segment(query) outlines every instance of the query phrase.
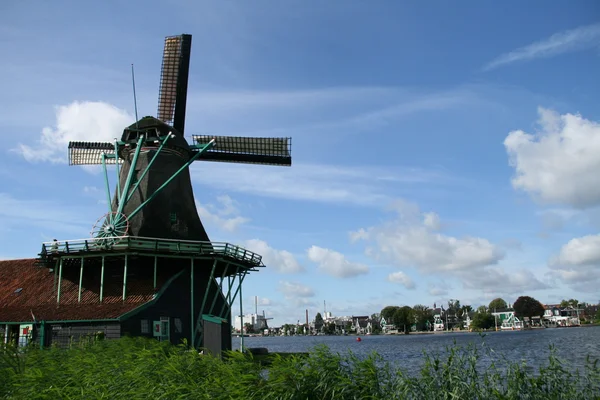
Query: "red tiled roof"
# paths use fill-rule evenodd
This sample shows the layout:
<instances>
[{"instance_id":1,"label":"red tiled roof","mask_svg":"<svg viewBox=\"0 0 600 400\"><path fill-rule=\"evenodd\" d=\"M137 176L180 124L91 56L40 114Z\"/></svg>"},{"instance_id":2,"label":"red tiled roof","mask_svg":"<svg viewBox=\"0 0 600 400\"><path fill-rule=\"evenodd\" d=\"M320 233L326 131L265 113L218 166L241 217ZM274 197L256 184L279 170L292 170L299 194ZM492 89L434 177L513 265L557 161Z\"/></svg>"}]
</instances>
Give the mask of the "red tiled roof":
<instances>
[{"instance_id":1,"label":"red tiled roof","mask_svg":"<svg viewBox=\"0 0 600 400\"><path fill-rule=\"evenodd\" d=\"M57 297L54 288L55 276L51 269L36 265L36 259L0 260L0 322L17 322L32 321L32 312L38 321L85 320L114 319L151 300L156 292L152 278L136 276L135 270L128 273L127 292L126 301L122 300L123 273L121 268L106 268L105 273L102 304L99 298L99 269L92 265L84 268L81 302L78 301L79 288L79 266L63 266L63 278L61 284L60 305L57 304ZM164 279L159 279L158 286L163 283Z\"/></svg>"}]
</instances>

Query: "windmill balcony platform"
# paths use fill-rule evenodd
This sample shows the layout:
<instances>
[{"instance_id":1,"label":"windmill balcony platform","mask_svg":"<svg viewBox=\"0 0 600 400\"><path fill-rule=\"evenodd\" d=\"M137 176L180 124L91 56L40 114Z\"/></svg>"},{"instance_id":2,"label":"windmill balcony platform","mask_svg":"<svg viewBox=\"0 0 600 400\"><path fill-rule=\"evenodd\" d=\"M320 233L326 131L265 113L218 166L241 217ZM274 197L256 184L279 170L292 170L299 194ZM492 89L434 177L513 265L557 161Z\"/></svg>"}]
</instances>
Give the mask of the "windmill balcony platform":
<instances>
[{"instance_id":1,"label":"windmill balcony platform","mask_svg":"<svg viewBox=\"0 0 600 400\"><path fill-rule=\"evenodd\" d=\"M221 258L251 267L264 267L262 256L239 246L230 243L182 240L129 236L122 237L78 239L61 241L44 242L39 256L42 263L50 262L56 258L67 258L71 256L79 258L88 256L92 257L108 253L114 254L118 253L169 256L188 258Z\"/></svg>"}]
</instances>

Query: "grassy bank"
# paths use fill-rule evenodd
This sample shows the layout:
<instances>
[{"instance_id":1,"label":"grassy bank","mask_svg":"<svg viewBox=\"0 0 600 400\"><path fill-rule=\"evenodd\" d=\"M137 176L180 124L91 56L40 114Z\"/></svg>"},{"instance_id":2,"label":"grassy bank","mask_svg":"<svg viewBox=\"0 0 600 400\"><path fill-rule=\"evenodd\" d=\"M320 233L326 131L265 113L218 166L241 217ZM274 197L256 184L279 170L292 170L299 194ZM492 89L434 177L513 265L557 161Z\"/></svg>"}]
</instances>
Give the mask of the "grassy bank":
<instances>
[{"instance_id":1,"label":"grassy bank","mask_svg":"<svg viewBox=\"0 0 600 400\"><path fill-rule=\"evenodd\" d=\"M600 371L598 365L591 364L581 373L574 373L552 354L545 367L535 371L522 364L482 365L480 351L475 345L467 348L453 347L442 355L424 355L424 365L418 374L396 370L382 361L376 354L359 358L350 353L341 355L330 352L326 347L317 347L308 355L283 357L276 355L270 357L267 370L249 354L231 352L224 361L152 340L124 338L120 340L100 342L67 350L30 348L20 355L10 349L0 349L0 398L19 399L236 399L595 399L600 398Z\"/></svg>"}]
</instances>

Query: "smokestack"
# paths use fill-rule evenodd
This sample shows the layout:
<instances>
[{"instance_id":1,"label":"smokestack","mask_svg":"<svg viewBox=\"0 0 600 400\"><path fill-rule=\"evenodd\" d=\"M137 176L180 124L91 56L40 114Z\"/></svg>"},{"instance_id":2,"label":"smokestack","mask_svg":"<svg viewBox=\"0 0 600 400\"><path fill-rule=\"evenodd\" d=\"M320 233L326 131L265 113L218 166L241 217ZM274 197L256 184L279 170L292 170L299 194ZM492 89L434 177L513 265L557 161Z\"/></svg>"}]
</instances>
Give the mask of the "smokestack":
<instances>
[{"instance_id":1,"label":"smokestack","mask_svg":"<svg viewBox=\"0 0 600 400\"><path fill-rule=\"evenodd\" d=\"M327 314L326 307L326 302L324 299L324 316L325 318Z\"/></svg>"},{"instance_id":2,"label":"smokestack","mask_svg":"<svg viewBox=\"0 0 600 400\"><path fill-rule=\"evenodd\" d=\"M255 296L255 314L258 315L257 308L258 296Z\"/></svg>"},{"instance_id":3,"label":"smokestack","mask_svg":"<svg viewBox=\"0 0 600 400\"><path fill-rule=\"evenodd\" d=\"M309 323L308 310L307 308L306 311L306 324L308 328Z\"/></svg>"}]
</instances>

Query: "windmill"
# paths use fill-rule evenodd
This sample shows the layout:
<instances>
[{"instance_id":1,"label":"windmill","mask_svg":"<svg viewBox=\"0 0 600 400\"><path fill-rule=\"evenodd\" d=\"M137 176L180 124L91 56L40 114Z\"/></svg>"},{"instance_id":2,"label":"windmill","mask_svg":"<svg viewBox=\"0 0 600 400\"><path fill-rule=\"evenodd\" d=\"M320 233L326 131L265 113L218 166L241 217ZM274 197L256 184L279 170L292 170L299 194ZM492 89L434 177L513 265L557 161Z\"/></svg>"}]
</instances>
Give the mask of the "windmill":
<instances>
[{"instance_id":1,"label":"windmill","mask_svg":"<svg viewBox=\"0 0 600 400\"><path fill-rule=\"evenodd\" d=\"M148 336L147 321L153 321L155 337L175 342L186 339L192 347L202 346L216 352L231 348L231 309L237 297L242 311L242 284L245 276L263 266L261 255L232 244L210 242L196 209L189 168L194 161L202 161L291 166L291 138L280 138L192 135L190 144L184 136L186 106L191 44L191 35L178 35L165 38L159 89L157 117L145 116L123 130L122 137L110 142L69 142L69 165L102 165L108 209L92 227L91 238L43 243L39 261L54 272L53 295L57 309L65 310L72 305L82 306L89 314L99 313L118 324L119 333ZM112 164L116 168L116 184L112 195L108 168ZM97 330L99 325L94 321L88 328ZM134 307L135 302L144 300L145 304ZM122 315L113 310L119 304Z\"/></svg>"},{"instance_id":2,"label":"windmill","mask_svg":"<svg viewBox=\"0 0 600 400\"><path fill-rule=\"evenodd\" d=\"M190 177L189 166L195 161L205 161L291 166L291 138L238 137L226 136L192 135L192 145L184 137L186 107L191 45L191 35L184 35L165 37L160 81L157 117L144 117L125 129L120 139L113 142L69 142L69 165L102 165L105 179L107 200L109 205L108 212L100 217L93 226L91 234L98 246L111 247L124 238L130 236L202 241L210 241L197 212ZM116 165L117 182L113 197L111 195L107 165Z\"/></svg>"}]
</instances>

